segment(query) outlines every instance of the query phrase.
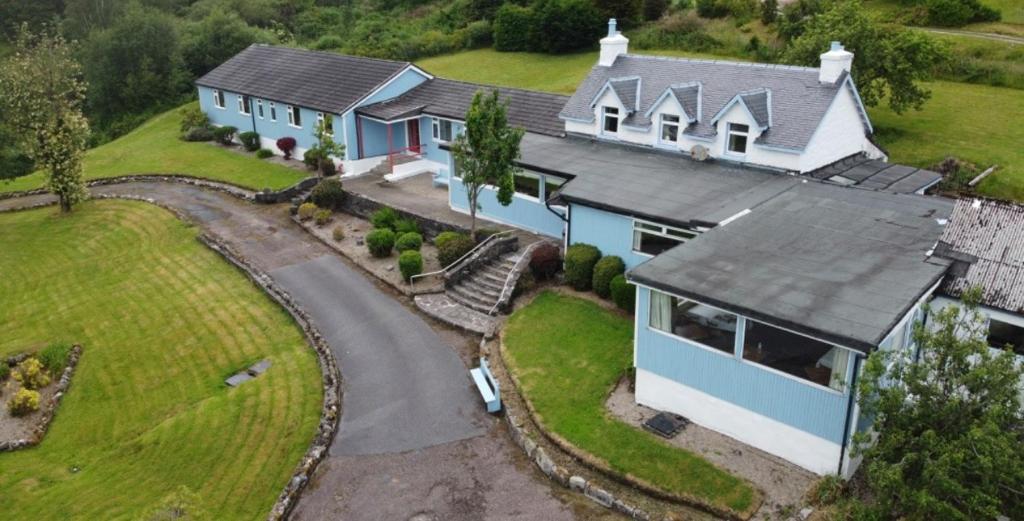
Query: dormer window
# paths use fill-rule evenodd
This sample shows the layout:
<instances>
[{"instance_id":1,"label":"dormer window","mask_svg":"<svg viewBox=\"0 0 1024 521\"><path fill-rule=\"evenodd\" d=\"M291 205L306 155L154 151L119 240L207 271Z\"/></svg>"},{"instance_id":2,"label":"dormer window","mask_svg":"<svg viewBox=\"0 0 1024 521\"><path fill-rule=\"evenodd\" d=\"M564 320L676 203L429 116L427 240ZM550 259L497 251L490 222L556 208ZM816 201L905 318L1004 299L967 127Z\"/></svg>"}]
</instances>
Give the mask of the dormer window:
<instances>
[{"instance_id":1,"label":"dormer window","mask_svg":"<svg viewBox=\"0 0 1024 521\"><path fill-rule=\"evenodd\" d=\"M738 155L746 155L749 133L749 126L743 124L729 123L727 135L727 153Z\"/></svg>"},{"instance_id":2,"label":"dormer window","mask_svg":"<svg viewBox=\"0 0 1024 521\"><path fill-rule=\"evenodd\" d=\"M619 110L615 107L606 107L608 106L602 108L603 112L602 132L606 134L617 134L619 122Z\"/></svg>"},{"instance_id":3,"label":"dormer window","mask_svg":"<svg viewBox=\"0 0 1024 521\"><path fill-rule=\"evenodd\" d=\"M680 120L679 116L667 114L662 114L660 117L660 134L659 139L661 143L672 144L677 142Z\"/></svg>"}]
</instances>

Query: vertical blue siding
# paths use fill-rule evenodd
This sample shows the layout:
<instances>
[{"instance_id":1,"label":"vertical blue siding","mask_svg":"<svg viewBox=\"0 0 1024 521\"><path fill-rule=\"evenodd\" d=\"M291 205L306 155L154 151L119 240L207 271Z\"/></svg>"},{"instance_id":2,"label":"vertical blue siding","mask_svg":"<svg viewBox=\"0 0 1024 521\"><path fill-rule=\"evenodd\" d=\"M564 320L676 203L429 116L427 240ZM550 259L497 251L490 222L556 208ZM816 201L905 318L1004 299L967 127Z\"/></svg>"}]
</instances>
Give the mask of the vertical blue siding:
<instances>
[{"instance_id":1,"label":"vertical blue siding","mask_svg":"<svg viewBox=\"0 0 1024 521\"><path fill-rule=\"evenodd\" d=\"M391 124L392 132L391 149L389 150L388 146L387 129L389 125L365 118L361 118L363 150L363 157L371 157L383 155L393 151L398 150L406 146L406 123L402 122Z\"/></svg>"},{"instance_id":2,"label":"vertical blue siding","mask_svg":"<svg viewBox=\"0 0 1024 521\"><path fill-rule=\"evenodd\" d=\"M238 110L237 93L224 90L225 105L223 109L215 107L213 102L212 89L200 86L198 88L200 107L214 124L236 126L240 132L253 130L255 125L255 130L262 137L273 140L285 137L294 137L299 148L308 149L316 144L315 129L318 111L300 107L301 128L292 127L288 123L287 102L251 97L252 116L243 115ZM342 119L337 115L324 113L334 119L335 140L342 141ZM264 119L259 118L256 103L257 99L262 99L264 106ZM277 121L270 120L270 102L275 102Z\"/></svg>"},{"instance_id":3,"label":"vertical blue siding","mask_svg":"<svg viewBox=\"0 0 1024 521\"><path fill-rule=\"evenodd\" d=\"M652 331L648 326L650 290L640 287L636 310L638 323L636 345L636 366L741 407L837 444L842 443L849 394L827 391L739 360L733 356L699 347L685 340Z\"/></svg>"},{"instance_id":4,"label":"vertical blue siding","mask_svg":"<svg viewBox=\"0 0 1024 521\"><path fill-rule=\"evenodd\" d=\"M547 209L542 201L516 195L509 206L502 206L497 200L496 191L490 188L485 188L479 198L480 209L478 211L479 216L553 237L558 238L562 237L564 221ZM449 181L449 199L451 206L467 213L469 208L466 190L460 179L452 177Z\"/></svg>"},{"instance_id":5,"label":"vertical blue siding","mask_svg":"<svg viewBox=\"0 0 1024 521\"><path fill-rule=\"evenodd\" d=\"M632 219L629 217L576 204L571 204L570 213L571 220L570 224L571 230L569 235L571 243L584 243L593 245L599 248L603 255L615 255L622 258L628 270L652 258L645 255L638 254L632 251L633 237Z\"/></svg>"},{"instance_id":6,"label":"vertical blue siding","mask_svg":"<svg viewBox=\"0 0 1024 521\"><path fill-rule=\"evenodd\" d=\"M361 101L357 106L363 106L375 103L396 97L417 86L427 80L427 77L412 69L407 69L396 77L386 86L379 91Z\"/></svg>"}]
</instances>

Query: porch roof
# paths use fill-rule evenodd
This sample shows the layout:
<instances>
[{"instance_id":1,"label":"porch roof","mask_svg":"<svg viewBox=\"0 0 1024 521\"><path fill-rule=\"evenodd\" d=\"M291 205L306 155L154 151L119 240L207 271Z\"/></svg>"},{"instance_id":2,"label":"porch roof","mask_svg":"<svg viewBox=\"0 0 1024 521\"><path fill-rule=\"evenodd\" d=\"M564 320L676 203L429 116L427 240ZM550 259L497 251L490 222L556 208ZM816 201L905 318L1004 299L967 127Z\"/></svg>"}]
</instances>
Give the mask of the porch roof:
<instances>
[{"instance_id":1,"label":"porch roof","mask_svg":"<svg viewBox=\"0 0 1024 521\"><path fill-rule=\"evenodd\" d=\"M950 217L953 202L940 198L887 193L809 182L795 185L735 221L713 229L638 266L628 276L634 282L716 306L758 320L865 352L873 350L921 297L941 279L950 262L926 256L944 230L940 220Z\"/></svg>"}]
</instances>

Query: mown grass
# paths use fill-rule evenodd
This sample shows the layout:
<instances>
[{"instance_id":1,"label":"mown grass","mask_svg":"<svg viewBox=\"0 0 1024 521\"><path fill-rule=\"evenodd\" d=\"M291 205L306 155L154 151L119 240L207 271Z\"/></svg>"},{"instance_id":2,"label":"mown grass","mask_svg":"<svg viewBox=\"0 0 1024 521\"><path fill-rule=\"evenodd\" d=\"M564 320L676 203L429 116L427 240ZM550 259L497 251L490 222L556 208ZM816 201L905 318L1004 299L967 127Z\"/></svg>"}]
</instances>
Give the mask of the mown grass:
<instances>
[{"instance_id":1,"label":"mown grass","mask_svg":"<svg viewBox=\"0 0 1024 521\"><path fill-rule=\"evenodd\" d=\"M127 135L88 151L84 159L83 172L86 179L106 178L134 174L183 174L230 183L255 190L266 188L277 189L288 187L307 177L307 173L231 151L206 143L185 142L178 139L180 120L179 109L173 109L153 118ZM9 181L0 181L0 192L27 190L44 187L44 178L41 171Z\"/></svg>"},{"instance_id":2,"label":"mown grass","mask_svg":"<svg viewBox=\"0 0 1024 521\"><path fill-rule=\"evenodd\" d=\"M509 358L509 365L522 383L522 391L535 407L545 426L584 450L605 461L616 471L631 474L671 492L701 499L711 504L740 512L752 507L757 495L748 483L716 467L693 453L670 446L652 435L610 417L603 405L608 393L631 364L633 327L630 320L605 310L591 302L546 291L533 302L511 316L506 327L504 340Z\"/></svg>"},{"instance_id":3,"label":"mown grass","mask_svg":"<svg viewBox=\"0 0 1024 521\"><path fill-rule=\"evenodd\" d=\"M183 485L197 494L211 519L263 519L310 442L316 428L322 393L316 359L292 319L229 264L195 240L197 232L156 206L126 201L87 201L68 216L59 216L53 207L0 215L0 300L3 334L0 338L0 356L61 341L82 343L85 349L71 386L43 443L34 449L0 454L0 516L7 520L134 519ZM273 362L269 372L237 388L226 388L223 378L265 357Z\"/></svg>"}]
</instances>

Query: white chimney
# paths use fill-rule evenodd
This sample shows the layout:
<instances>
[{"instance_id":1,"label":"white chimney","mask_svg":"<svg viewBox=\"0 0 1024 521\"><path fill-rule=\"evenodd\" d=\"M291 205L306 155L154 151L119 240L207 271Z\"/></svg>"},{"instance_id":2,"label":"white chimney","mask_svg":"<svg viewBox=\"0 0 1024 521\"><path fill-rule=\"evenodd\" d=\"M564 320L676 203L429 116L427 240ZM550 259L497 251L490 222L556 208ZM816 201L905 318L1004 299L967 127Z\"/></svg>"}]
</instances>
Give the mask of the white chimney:
<instances>
[{"instance_id":1,"label":"white chimney","mask_svg":"<svg viewBox=\"0 0 1024 521\"><path fill-rule=\"evenodd\" d=\"M626 54L628 49L628 39L616 30L616 19L613 18L608 21L608 35L600 40L600 49L599 66L611 66L614 62L617 56Z\"/></svg>"},{"instance_id":2,"label":"white chimney","mask_svg":"<svg viewBox=\"0 0 1024 521\"><path fill-rule=\"evenodd\" d=\"M840 42L832 41L830 50L820 56L819 82L824 83L835 83L843 71L850 72L854 55L844 49Z\"/></svg>"}]
</instances>

